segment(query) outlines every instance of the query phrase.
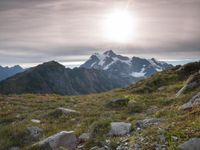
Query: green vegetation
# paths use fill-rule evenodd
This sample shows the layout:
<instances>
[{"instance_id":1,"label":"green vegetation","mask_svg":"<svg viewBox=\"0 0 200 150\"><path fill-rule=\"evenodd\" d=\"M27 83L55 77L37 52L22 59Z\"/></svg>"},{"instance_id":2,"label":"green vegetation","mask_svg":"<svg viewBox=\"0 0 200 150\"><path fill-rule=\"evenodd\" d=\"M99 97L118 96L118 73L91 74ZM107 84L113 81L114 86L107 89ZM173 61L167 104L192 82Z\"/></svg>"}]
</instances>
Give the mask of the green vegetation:
<instances>
[{"instance_id":1,"label":"green vegetation","mask_svg":"<svg viewBox=\"0 0 200 150\"><path fill-rule=\"evenodd\" d=\"M162 143L158 138L158 132L160 128L164 130L164 134L166 138L170 150L176 150L178 145L192 137L200 137L200 107L196 107L190 110L183 111L179 109L179 106L185 103L195 94L200 91L200 87L197 87L182 94L176 98L175 95L178 90L183 86L186 81L186 78L182 78L174 69L160 73L158 73L154 76L140 82L125 89L121 89L99 94L93 94L81 96L69 96L29 94L15 95L0 95L0 149L3 150L8 149L13 146L18 146L24 149L26 149L37 141L27 140L27 127L36 126L42 128L45 136L43 138L64 130L68 131L73 130L77 136L85 132L90 132L93 138L86 143L87 148L97 145L102 141L108 138L111 140L111 145L115 149L120 138L116 137L108 137L109 125L111 121L118 121L131 122L133 126L133 131L131 135L129 143L133 145L136 143L138 135L139 136L147 137L149 143ZM140 136L136 131L135 123L139 120L146 118L147 117L156 117L165 119L165 121L159 125L146 128L142 130ZM127 106L115 109L116 108L107 107L107 105L113 98L127 98L130 100ZM78 115L64 115L55 109L59 107L63 107L76 110L81 113ZM152 106L156 106L158 111L148 114L145 112ZM153 149L153 145L142 145L144 149ZM37 119L41 121L41 123L37 123L31 122L31 119ZM166 86L161 90L157 89L163 86ZM178 139L174 141L173 137L177 137Z\"/></svg>"}]
</instances>

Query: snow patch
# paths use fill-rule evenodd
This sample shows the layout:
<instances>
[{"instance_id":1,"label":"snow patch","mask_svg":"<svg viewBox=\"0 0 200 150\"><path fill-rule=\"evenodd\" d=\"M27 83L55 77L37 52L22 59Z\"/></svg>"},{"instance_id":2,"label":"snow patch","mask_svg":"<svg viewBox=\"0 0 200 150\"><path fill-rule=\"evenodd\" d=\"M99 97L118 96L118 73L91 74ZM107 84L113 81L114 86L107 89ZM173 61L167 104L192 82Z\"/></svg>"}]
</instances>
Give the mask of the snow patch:
<instances>
[{"instance_id":1,"label":"snow patch","mask_svg":"<svg viewBox=\"0 0 200 150\"><path fill-rule=\"evenodd\" d=\"M144 67L143 67L140 72L132 72L130 75L134 77L145 77L145 71L144 73L145 69Z\"/></svg>"}]
</instances>

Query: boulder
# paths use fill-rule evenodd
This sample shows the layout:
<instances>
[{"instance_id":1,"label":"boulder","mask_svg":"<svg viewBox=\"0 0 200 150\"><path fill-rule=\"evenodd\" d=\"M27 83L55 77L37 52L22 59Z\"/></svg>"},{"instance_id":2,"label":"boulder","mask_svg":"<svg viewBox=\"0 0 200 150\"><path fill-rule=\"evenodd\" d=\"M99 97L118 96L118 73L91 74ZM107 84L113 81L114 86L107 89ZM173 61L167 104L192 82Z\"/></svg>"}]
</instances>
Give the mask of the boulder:
<instances>
[{"instance_id":1,"label":"boulder","mask_svg":"<svg viewBox=\"0 0 200 150\"><path fill-rule=\"evenodd\" d=\"M166 86L162 86L158 88L158 91L162 91L166 89L168 87Z\"/></svg>"},{"instance_id":2,"label":"boulder","mask_svg":"<svg viewBox=\"0 0 200 150\"><path fill-rule=\"evenodd\" d=\"M187 141L179 146L179 149L182 150L199 150L200 148L200 138L194 138L190 139L189 141Z\"/></svg>"},{"instance_id":3,"label":"boulder","mask_svg":"<svg viewBox=\"0 0 200 150\"><path fill-rule=\"evenodd\" d=\"M77 139L74 133L74 131L62 131L58 133L47 138L42 141L41 141L35 145L33 146L35 146L39 149L50 150L57 150L61 148L64 148L70 150L75 150L77 142Z\"/></svg>"},{"instance_id":4,"label":"boulder","mask_svg":"<svg viewBox=\"0 0 200 150\"><path fill-rule=\"evenodd\" d=\"M186 103L181 106L180 105L180 109L184 110L192 108L195 106L199 105L200 103L200 92L198 93L189 100L190 101Z\"/></svg>"},{"instance_id":5,"label":"boulder","mask_svg":"<svg viewBox=\"0 0 200 150\"><path fill-rule=\"evenodd\" d=\"M118 99L114 99L110 101L107 105L110 107L120 107L127 106L129 101L129 99L124 98L120 98Z\"/></svg>"},{"instance_id":6,"label":"boulder","mask_svg":"<svg viewBox=\"0 0 200 150\"><path fill-rule=\"evenodd\" d=\"M43 129L39 128L40 127L36 127L32 126L34 127L28 127L27 129L30 134L30 137L33 138L37 138L41 137L42 133L43 133Z\"/></svg>"},{"instance_id":7,"label":"boulder","mask_svg":"<svg viewBox=\"0 0 200 150\"><path fill-rule=\"evenodd\" d=\"M148 119L141 120L136 122L137 129L138 128L144 128L154 125L159 125L163 120L164 119L154 118L146 118Z\"/></svg>"},{"instance_id":8,"label":"boulder","mask_svg":"<svg viewBox=\"0 0 200 150\"><path fill-rule=\"evenodd\" d=\"M131 123L119 122L112 122L111 124L111 128L109 134L109 135L114 136L122 136L130 133L131 129Z\"/></svg>"},{"instance_id":9,"label":"boulder","mask_svg":"<svg viewBox=\"0 0 200 150\"><path fill-rule=\"evenodd\" d=\"M12 147L8 150L20 150L20 148L18 147Z\"/></svg>"},{"instance_id":10,"label":"boulder","mask_svg":"<svg viewBox=\"0 0 200 150\"><path fill-rule=\"evenodd\" d=\"M79 112L75 110L61 107L60 107L58 108L57 109L57 110L62 112L62 113L67 115L70 114L79 114Z\"/></svg>"},{"instance_id":11,"label":"boulder","mask_svg":"<svg viewBox=\"0 0 200 150\"><path fill-rule=\"evenodd\" d=\"M89 140L90 138L90 134L88 133L82 133L79 137L79 142L85 142Z\"/></svg>"}]
</instances>

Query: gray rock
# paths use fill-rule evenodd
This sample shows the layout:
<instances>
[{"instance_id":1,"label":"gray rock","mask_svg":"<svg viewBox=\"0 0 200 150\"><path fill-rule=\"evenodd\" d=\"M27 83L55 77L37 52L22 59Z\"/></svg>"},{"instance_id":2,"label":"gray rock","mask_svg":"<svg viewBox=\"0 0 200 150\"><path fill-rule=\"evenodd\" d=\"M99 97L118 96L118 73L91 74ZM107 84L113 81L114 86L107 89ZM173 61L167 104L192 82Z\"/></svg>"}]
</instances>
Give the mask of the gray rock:
<instances>
[{"instance_id":1,"label":"gray rock","mask_svg":"<svg viewBox=\"0 0 200 150\"><path fill-rule=\"evenodd\" d=\"M41 141L34 146L36 146L40 148L46 149L57 150L61 147L65 148L69 150L75 150L77 142L77 139L74 133L74 131L64 131L60 132L47 138L42 141Z\"/></svg>"},{"instance_id":2,"label":"gray rock","mask_svg":"<svg viewBox=\"0 0 200 150\"><path fill-rule=\"evenodd\" d=\"M43 129L42 129L38 127L28 127L27 130L29 131L30 135L30 137L35 138L41 137L42 133L43 133Z\"/></svg>"},{"instance_id":3,"label":"gray rock","mask_svg":"<svg viewBox=\"0 0 200 150\"><path fill-rule=\"evenodd\" d=\"M79 114L79 112L75 110L61 107L57 108L57 110L62 111L62 113L67 115L70 114Z\"/></svg>"},{"instance_id":4,"label":"gray rock","mask_svg":"<svg viewBox=\"0 0 200 150\"><path fill-rule=\"evenodd\" d=\"M154 125L159 125L163 120L164 119L154 118L149 118L139 121L137 121L136 124L137 128L144 128Z\"/></svg>"},{"instance_id":5,"label":"gray rock","mask_svg":"<svg viewBox=\"0 0 200 150\"><path fill-rule=\"evenodd\" d=\"M179 146L180 150L200 150L200 138L193 138L188 141L184 143Z\"/></svg>"},{"instance_id":6,"label":"gray rock","mask_svg":"<svg viewBox=\"0 0 200 150\"><path fill-rule=\"evenodd\" d=\"M88 133L84 133L80 135L79 138L80 143L81 142L85 142L89 140L90 138L90 134Z\"/></svg>"},{"instance_id":7,"label":"gray rock","mask_svg":"<svg viewBox=\"0 0 200 150\"><path fill-rule=\"evenodd\" d=\"M158 88L158 91L162 91L166 89L168 87L166 86L162 86Z\"/></svg>"},{"instance_id":8,"label":"gray rock","mask_svg":"<svg viewBox=\"0 0 200 150\"><path fill-rule=\"evenodd\" d=\"M117 136L129 134L131 130L131 123L117 122L112 122L111 125L111 129L109 133L109 135L116 135Z\"/></svg>"},{"instance_id":9,"label":"gray rock","mask_svg":"<svg viewBox=\"0 0 200 150\"><path fill-rule=\"evenodd\" d=\"M181 106L180 105L180 109L184 110L192 108L195 106L199 105L200 103L200 92L198 93L189 100L190 101L186 103Z\"/></svg>"},{"instance_id":10,"label":"gray rock","mask_svg":"<svg viewBox=\"0 0 200 150\"><path fill-rule=\"evenodd\" d=\"M37 119L31 119L31 122L35 123L39 123L37 124L41 123L41 121Z\"/></svg>"}]
</instances>

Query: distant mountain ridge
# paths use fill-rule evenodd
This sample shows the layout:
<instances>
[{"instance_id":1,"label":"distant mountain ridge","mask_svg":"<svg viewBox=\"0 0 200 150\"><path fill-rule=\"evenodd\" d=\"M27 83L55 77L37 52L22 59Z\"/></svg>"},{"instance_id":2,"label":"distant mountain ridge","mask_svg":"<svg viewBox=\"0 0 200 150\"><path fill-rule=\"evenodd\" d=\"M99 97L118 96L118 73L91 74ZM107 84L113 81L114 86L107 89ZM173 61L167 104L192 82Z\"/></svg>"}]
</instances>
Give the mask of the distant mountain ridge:
<instances>
[{"instance_id":1,"label":"distant mountain ridge","mask_svg":"<svg viewBox=\"0 0 200 150\"><path fill-rule=\"evenodd\" d=\"M124 87L128 85L130 81L123 80L117 76L111 75L103 70L79 68L70 69L54 61L50 61L29 69L23 72L9 78L1 82L0 83L0 93L7 94L35 93L39 93L43 94L48 93L52 93L64 95L73 95L93 93L107 91L115 88Z\"/></svg>"},{"instance_id":2,"label":"distant mountain ridge","mask_svg":"<svg viewBox=\"0 0 200 150\"><path fill-rule=\"evenodd\" d=\"M90 69L93 68L99 70L104 70L112 74L118 75L125 78L127 77L132 78L133 81L142 78L148 77L160 71L171 68L174 66L172 65L162 61L158 61L155 59L154 58L150 59L146 59L137 57L133 57L131 58L116 54L111 50L110 50L108 51L107 51L102 54L96 53L91 56L85 63L80 66L82 68L86 68Z\"/></svg>"},{"instance_id":3,"label":"distant mountain ridge","mask_svg":"<svg viewBox=\"0 0 200 150\"><path fill-rule=\"evenodd\" d=\"M0 66L0 81L1 81L16 74L24 71L24 70L21 66L17 65L16 65L12 67L4 67Z\"/></svg>"}]
</instances>

